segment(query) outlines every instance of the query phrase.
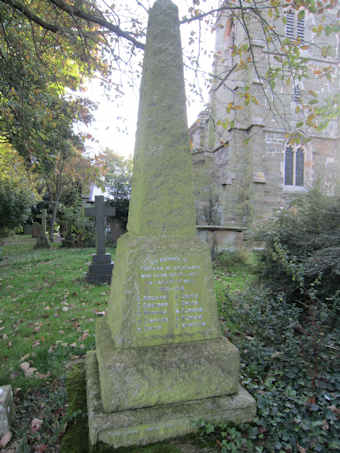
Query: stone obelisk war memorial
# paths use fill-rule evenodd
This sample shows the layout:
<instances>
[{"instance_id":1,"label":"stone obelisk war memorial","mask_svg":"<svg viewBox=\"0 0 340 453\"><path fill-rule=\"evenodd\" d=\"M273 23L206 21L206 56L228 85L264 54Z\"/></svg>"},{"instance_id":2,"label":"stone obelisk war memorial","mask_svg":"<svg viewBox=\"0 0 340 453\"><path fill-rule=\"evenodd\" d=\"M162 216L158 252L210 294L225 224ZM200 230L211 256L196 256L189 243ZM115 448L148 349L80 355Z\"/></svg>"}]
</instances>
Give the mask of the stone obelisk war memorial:
<instances>
[{"instance_id":1,"label":"stone obelisk war memorial","mask_svg":"<svg viewBox=\"0 0 340 453\"><path fill-rule=\"evenodd\" d=\"M87 354L87 389L90 441L91 445L102 442L115 447L146 444L190 433L196 430L195 422L202 419L218 422L232 421L238 423L249 421L255 416L255 401L239 384L239 352L221 333L217 313L209 248L196 237L191 158L186 113L182 55L177 7L169 0L157 0L150 12L143 68L135 149L133 184L128 223L128 232L118 240L115 267L106 317L99 320L96 332L96 350Z\"/></svg>"}]
</instances>

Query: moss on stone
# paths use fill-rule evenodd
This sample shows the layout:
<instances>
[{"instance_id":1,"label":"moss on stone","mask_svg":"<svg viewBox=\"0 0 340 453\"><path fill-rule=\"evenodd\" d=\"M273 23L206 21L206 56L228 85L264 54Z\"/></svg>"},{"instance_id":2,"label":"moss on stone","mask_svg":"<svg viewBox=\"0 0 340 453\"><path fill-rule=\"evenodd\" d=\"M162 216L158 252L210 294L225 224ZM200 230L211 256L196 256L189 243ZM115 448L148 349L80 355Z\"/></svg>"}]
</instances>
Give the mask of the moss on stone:
<instances>
[{"instance_id":1,"label":"moss on stone","mask_svg":"<svg viewBox=\"0 0 340 453\"><path fill-rule=\"evenodd\" d=\"M70 370L66 376L67 401L68 403L67 416L71 421L65 434L62 439L60 453L88 453L88 426L87 417L86 394L86 383L84 362L81 362L76 365Z\"/></svg>"},{"instance_id":2,"label":"moss on stone","mask_svg":"<svg viewBox=\"0 0 340 453\"><path fill-rule=\"evenodd\" d=\"M88 430L86 395L86 388L85 367L83 361L72 367L66 376L67 401L68 405L67 411L67 415L71 420L67 430L63 437L61 444L60 453L89 453ZM98 443L90 453L182 453L176 446L166 443L159 443L143 447L131 447L115 449L102 443Z\"/></svg>"}]
</instances>

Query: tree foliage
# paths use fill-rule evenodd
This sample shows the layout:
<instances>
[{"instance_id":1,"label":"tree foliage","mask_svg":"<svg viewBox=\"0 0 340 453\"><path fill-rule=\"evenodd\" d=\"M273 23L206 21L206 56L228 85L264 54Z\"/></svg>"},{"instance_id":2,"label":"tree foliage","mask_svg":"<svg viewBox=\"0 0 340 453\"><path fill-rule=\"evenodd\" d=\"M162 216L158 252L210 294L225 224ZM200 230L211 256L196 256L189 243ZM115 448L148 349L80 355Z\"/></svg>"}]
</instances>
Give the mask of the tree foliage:
<instances>
[{"instance_id":1,"label":"tree foliage","mask_svg":"<svg viewBox=\"0 0 340 453\"><path fill-rule=\"evenodd\" d=\"M51 39L51 35L41 28L24 19L16 10L11 10L0 2L0 13L3 19L0 31L0 133L2 140L12 144L15 148L24 158L28 167L34 163L36 167L40 164L42 159L54 159L56 149L65 147L65 142L71 142L75 143L80 140L73 131L73 123L78 120L88 122L90 118L90 104L83 99L72 100L66 96L66 89L75 89L80 86L82 74L89 74L94 67L91 59L76 53L75 47L63 42L61 38L57 40ZM95 53L93 48L90 55Z\"/></svg>"},{"instance_id":2,"label":"tree foliage","mask_svg":"<svg viewBox=\"0 0 340 453\"><path fill-rule=\"evenodd\" d=\"M329 65L312 65L305 51L319 46L320 57L331 56L329 44L321 45L314 41L314 37L326 37L339 32L339 13L336 0L249 0L227 0L223 2L192 0L186 0L182 9L181 25L185 28L191 28L186 34L184 49L185 66L194 70L190 77L189 88L196 93L200 91L201 73L205 72L206 81L209 85L207 70L201 65L207 53L207 30L213 25L221 13L227 11L231 16L233 22L239 24L245 35L245 41L234 45L232 51L234 56L238 57L233 68L225 74L208 75L216 79L213 84L223 84L232 73L252 68L261 82L268 103L275 109L275 98L282 80L290 83L293 79L298 81L312 77L328 80L334 78L334 69ZM81 2L58 0L0 0L7 15L23 24L23 33L30 38L33 53L38 55L36 48L43 43L63 67L65 61L78 63L81 74L86 67L90 72L97 68L104 74L103 83L116 88L116 92L121 94L124 81L114 76L117 71L121 72L127 69L134 74L140 74L141 53L144 48L146 23L148 8L153 4L152 0L131 2L118 1L113 4L101 3L94 0L85 0ZM326 100L319 101L317 93L306 93L304 105L300 108L304 113L301 126L316 128L326 127L330 119L339 116L339 97L335 92ZM287 8L297 11L301 17L307 12L313 13L320 19L312 31L313 36L312 40L288 39L282 32L286 19L284 12ZM256 51L257 34L261 34L265 43L276 55L273 61L264 73L260 70L262 62ZM240 92L238 105L231 105L231 109L257 101L257 97L250 93L246 86ZM11 42L13 38L7 33L6 39ZM325 13L331 11L332 15L326 17Z\"/></svg>"},{"instance_id":3,"label":"tree foliage","mask_svg":"<svg viewBox=\"0 0 340 453\"><path fill-rule=\"evenodd\" d=\"M0 145L0 232L5 233L23 223L29 216L31 212L31 207L35 200L33 185L25 169L24 163L21 157L10 146Z\"/></svg>"},{"instance_id":4,"label":"tree foliage","mask_svg":"<svg viewBox=\"0 0 340 453\"><path fill-rule=\"evenodd\" d=\"M124 228L126 227L128 216L129 205L131 190L132 168L132 160L123 157L108 148L106 148L97 158L102 167L103 181L105 189L114 199L109 203L116 208L115 218L119 220Z\"/></svg>"}]
</instances>

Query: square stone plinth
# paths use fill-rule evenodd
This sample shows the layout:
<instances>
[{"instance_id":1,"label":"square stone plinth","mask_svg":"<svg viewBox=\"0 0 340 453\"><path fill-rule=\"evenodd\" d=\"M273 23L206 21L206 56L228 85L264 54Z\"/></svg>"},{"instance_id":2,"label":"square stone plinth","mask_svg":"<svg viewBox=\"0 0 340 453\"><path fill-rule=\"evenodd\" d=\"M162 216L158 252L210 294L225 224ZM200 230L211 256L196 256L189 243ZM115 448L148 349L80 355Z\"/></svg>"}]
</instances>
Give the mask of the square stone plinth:
<instances>
[{"instance_id":1,"label":"square stone plinth","mask_svg":"<svg viewBox=\"0 0 340 453\"><path fill-rule=\"evenodd\" d=\"M166 344L146 347L126 348L117 348L112 338L110 330L105 318L97 320L96 339L96 353L99 367L100 385L104 411L109 413L115 411L194 400L217 396L237 393L239 388L239 353L236 347L223 337L208 340L177 344Z\"/></svg>"},{"instance_id":2,"label":"square stone plinth","mask_svg":"<svg viewBox=\"0 0 340 453\"><path fill-rule=\"evenodd\" d=\"M95 352L89 352L86 359L87 385L87 397L90 443L92 447L98 442L103 442L116 448L126 446L143 445L189 434L197 431L197 421L203 419L215 423L224 423L230 421L237 423L250 422L256 416L256 406L255 401L247 391L242 388L235 395L213 397L190 401L184 401L180 403L125 410L111 413L104 413L100 392L98 366Z\"/></svg>"},{"instance_id":3,"label":"square stone plinth","mask_svg":"<svg viewBox=\"0 0 340 453\"><path fill-rule=\"evenodd\" d=\"M12 391L10 384L5 386L0 386L0 438L10 430L10 422L13 417L14 413L13 396Z\"/></svg>"}]
</instances>

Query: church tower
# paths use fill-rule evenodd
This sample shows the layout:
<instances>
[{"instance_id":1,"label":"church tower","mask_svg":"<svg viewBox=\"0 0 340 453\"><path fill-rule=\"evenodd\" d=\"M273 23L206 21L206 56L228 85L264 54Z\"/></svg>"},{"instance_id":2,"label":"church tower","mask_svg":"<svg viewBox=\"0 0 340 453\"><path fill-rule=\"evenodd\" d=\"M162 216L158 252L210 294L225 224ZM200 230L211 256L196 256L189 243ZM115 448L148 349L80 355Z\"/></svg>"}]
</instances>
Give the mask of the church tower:
<instances>
[{"instance_id":1,"label":"church tower","mask_svg":"<svg viewBox=\"0 0 340 453\"><path fill-rule=\"evenodd\" d=\"M230 8L231 2L225 1L216 23L216 40L213 72L215 77L211 92L209 108L191 129L194 168L196 172L196 195L197 219L199 225L213 223L220 228L250 228L269 218L276 210L285 205L295 196L305 192L318 182L323 192L332 195L339 191L339 117L331 119L326 127L320 128L313 110L315 105L320 106L339 91L339 73L340 53L339 36L332 32L328 37L324 31L327 26L336 23L336 8L331 8L320 14L313 14L306 10L281 9L276 12L266 13L260 18L250 10ZM275 29L275 33L268 29L272 24ZM286 55L287 49L290 53L291 61Z\"/></svg>"}]
</instances>

